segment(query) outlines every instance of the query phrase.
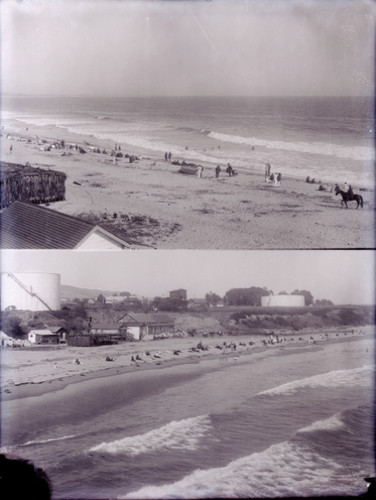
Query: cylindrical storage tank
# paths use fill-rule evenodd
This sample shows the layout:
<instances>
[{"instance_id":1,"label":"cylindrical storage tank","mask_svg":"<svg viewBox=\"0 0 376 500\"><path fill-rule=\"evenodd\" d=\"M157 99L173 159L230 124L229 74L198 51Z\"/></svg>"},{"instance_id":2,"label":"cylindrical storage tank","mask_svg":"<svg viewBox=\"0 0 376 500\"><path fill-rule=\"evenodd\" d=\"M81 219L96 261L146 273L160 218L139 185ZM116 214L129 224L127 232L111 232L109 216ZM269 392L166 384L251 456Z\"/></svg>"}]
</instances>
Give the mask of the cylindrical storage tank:
<instances>
[{"instance_id":1,"label":"cylindrical storage tank","mask_svg":"<svg viewBox=\"0 0 376 500\"><path fill-rule=\"evenodd\" d=\"M50 310L56 310L60 309L60 274L52 273L38 273L34 272L24 273L7 273L1 273L1 311L9 307L13 307L19 310L41 311Z\"/></svg>"},{"instance_id":2,"label":"cylindrical storage tank","mask_svg":"<svg viewBox=\"0 0 376 500\"><path fill-rule=\"evenodd\" d=\"M285 307L300 307L305 306L305 297L302 295L271 295L267 296L263 296L261 299L261 305L264 307L276 307L280 306Z\"/></svg>"}]
</instances>

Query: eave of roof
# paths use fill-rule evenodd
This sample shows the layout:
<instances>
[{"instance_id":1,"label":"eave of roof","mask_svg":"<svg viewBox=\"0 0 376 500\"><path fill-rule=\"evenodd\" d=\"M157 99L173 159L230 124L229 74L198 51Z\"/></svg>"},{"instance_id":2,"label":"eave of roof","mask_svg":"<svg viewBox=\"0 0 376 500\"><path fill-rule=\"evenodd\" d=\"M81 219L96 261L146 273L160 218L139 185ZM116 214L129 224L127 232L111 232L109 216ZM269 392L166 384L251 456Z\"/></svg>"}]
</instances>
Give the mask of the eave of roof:
<instances>
[{"instance_id":1,"label":"eave of roof","mask_svg":"<svg viewBox=\"0 0 376 500\"><path fill-rule=\"evenodd\" d=\"M24 202L16 201L0 214L0 247L10 249L76 249L92 234L96 232L102 236L123 248L135 248L138 244L132 245L104 229L72 216L58 212L54 210Z\"/></svg>"},{"instance_id":2,"label":"eave of roof","mask_svg":"<svg viewBox=\"0 0 376 500\"><path fill-rule=\"evenodd\" d=\"M147 313L134 313L130 312L121 317L119 321L123 322L124 319L127 316L134 319L138 323L143 324L141 323L150 324L173 324L174 320L167 315L163 314Z\"/></svg>"},{"instance_id":3,"label":"eave of roof","mask_svg":"<svg viewBox=\"0 0 376 500\"><path fill-rule=\"evenodd\" d=\"M133 248L133 246L127 242L116 236L104 229L99 226L94 226L91 230L75 247L75 249L79 248L80 246L84 244L86 240L90 238L94 233L98 233L99 234L106 239L114 243L120 247L129 249Z\"/></svg>"},{"instance_id":4,"label":"eave of roof","mask_svg":"<svg viewBox=\"0 0 376 500\"><path fill-rule=\"evenodd\" d=\"M118 329L124 327L124 325L120 323L96 323L98 324L91 325L90 330L107 329L107 330L111 329L116 330L120 330Z\"/></svg>"}]
</instances>

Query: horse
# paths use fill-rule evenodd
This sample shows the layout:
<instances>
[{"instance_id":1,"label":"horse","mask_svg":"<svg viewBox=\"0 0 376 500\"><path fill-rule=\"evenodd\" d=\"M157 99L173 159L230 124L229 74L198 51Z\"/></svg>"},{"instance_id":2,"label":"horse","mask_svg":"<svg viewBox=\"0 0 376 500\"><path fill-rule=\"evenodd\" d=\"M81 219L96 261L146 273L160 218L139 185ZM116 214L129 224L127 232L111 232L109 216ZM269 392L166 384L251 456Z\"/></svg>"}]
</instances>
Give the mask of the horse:
<instances>
[{"instance_id":1,"label":"horse","mask_svg":"<svg viewBox=\"0 0 376 500\"><path fill-rule=\"evenodd\" d=\"M362 195L346 192L340 189L338 185L336 185L335 187L335 191L336 197L339 193L342 196L341 205L345 204L345 207L348 208L347 202L351 201L355 201L357 204L356 209L358 209L359 205L363 208L364 204Z\"/></svg>"}]
</instances>

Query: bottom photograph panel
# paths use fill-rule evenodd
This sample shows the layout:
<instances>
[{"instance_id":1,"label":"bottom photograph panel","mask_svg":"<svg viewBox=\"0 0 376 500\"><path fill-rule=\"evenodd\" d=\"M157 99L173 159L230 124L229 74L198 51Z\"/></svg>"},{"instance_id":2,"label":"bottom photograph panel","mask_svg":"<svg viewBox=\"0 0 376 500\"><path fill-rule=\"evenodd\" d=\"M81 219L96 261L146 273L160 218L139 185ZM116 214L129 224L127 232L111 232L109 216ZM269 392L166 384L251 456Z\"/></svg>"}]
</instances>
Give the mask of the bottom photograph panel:
<instances>
[{"instance_id":1,"label":"bottom photograph panel","mask_svg":"<svg viewBox=\"0 0 376 500\"><path fill-rule=\"evenodd\" d=\"M257 498L361 495L375 476L374 435L375 328L374 251L139 251L129 252L24 251L2 252L1 295L1 482L26 499L35 490L36 498L73 499Z\"/></svg>"}]
</instances>

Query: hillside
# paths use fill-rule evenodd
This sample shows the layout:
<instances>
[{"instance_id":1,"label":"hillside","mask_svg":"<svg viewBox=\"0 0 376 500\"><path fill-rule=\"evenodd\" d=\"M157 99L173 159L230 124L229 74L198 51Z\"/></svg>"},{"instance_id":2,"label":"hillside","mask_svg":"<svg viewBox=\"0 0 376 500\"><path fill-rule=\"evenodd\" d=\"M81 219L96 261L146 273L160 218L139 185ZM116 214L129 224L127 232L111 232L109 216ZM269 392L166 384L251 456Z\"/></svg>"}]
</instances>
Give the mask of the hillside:
<instances>
[{"instance_id":1,"label":"hillside","mask_svg":"<svg viewBox=\"0 0 376 500\"><path fill-rule=\"evenodd\" d=\"M90 289L75 287L76 286L65 285L61 284L60 290L61 298L64 299L72 300L76 298L80 299L91 298L97 298L101 294L105 296L112 295L117 292L105 290L95 289Z\"/></svg>"},{"instance_id":2,"label":"hillside","mask_svg":"<svg viewBox=\"0 0 376 500\"><path fill-rule=\"evenodd\" d=\"M272 308L248 307L212 309L201 312L164 312L174 320L175 329L200 335L220 332L229 333L234 335L261 334L272 331L285 333L309 330L329 329L338 327L351 328L375 324L375 310L373 306L321 306L294 308L280 307ZM11 334L6 327L12 322L11 318L18 318L23 330L27 331L32 327L41 327L45 324L50 326L55 325L60 325L77 332L86 330L90 316L93 323L100 322L116 322L124 313L111 307L102 307L97 305L86 310L81 308L66 310L33 313L28 311L11 311L3 314L3 328L5 332ZM98 290L91 290L92 293L98 293ZM81 289L73 289L74 293ZM81 293L87 293L84 289Z\"/></svg>"},{"instance_id":3,"label":"hillside","mask_svg":"<svg viewBox=\"0 0 376 500\"><path fill-rule=\"evenodd\" d=\"M349 306L321 306L297 308L277 307L270 308L252 307L213 309L206 312L190 313L191 312L169 314L175 318L175 326L183 330L195 329L199 332L223 330L235 334L254 334L272 330L297 331L305 329L322 329L343 326L362 326L374 324L375 312L373 306Z\"/></svg>"}]
</instances>

